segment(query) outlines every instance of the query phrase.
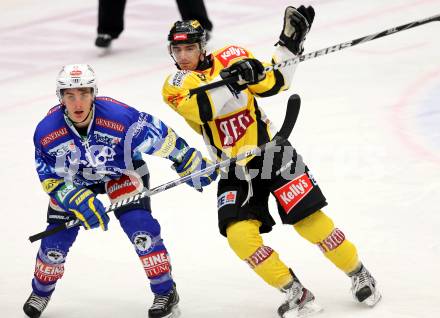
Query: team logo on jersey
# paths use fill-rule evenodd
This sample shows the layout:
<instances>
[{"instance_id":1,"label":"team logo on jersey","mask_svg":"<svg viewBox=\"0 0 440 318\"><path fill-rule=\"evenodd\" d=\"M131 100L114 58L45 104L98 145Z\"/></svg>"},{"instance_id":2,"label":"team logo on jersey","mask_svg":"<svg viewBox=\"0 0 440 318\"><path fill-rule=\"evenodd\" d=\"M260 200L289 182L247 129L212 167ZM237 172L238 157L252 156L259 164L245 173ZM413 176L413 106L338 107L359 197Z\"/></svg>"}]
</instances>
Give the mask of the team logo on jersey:
<instances>
[{"instance_id":1,"label":"team logo on jersey","mask_svg":"<svg viewBox=\"0 0 440 318\"><path fill-rule=\"evenodd\" d=\"M230 116L225 118L215 120L220 139L223 147L231 147L235 145L237 141L241 139L245 134L247 129L254 121L250 114L249 110L246 109Z\"/></svg>"},{"instance_id":2,"label":"team logo on jersey","mask_svg":"<svg viewBox=\"0 0 440 318\"><path fill-rule=\"evenodd\" d=\"M118 122L102 118L103 117L97 117L96 120L96 125L120 132L123 132L125 128L124 125Z\"/></svg>"},{"instance_id":3,"label":"team logo on jersey","mask_svg":"<svg viewBox=\"0 0 440 318\"><path fill-rule=\"evenodd\" d=\"M306 172L298 177L292 180L286 184L274 191L276 197L286 213L289 214L293 207L297 205L314 187Z\"/></svg>"},{"instance_id":4,"label":"team logo on jersey","mask_svg":"<svg viewBox=\"0 0 440 318\"><path fill-rule=\"evenodd\" d=\"M216 55L217 59L221 62L224 67L227 67L232 60L237 58L240 57L248 57L249 53L245 50L242 48L234 46L229 46L217 54Z\"/></svg>"},{"instance_id":5,"label":"team logo on jersey","mask_svg":"<svg viewBox=\"0 0 440 318\"><path fill-rule=\"evenodd\" d=\"M225 192L218 197L218 200L217 205L218 209L222 208L223 206L236 203L237 195L237 191L228 191L226 192Z\"/></svg>"},{"instance_id":6,"label":"team logo on jersey","mask_svg":"<svg viewBox=\"0 0 440 318\"><path fill-rule=\"evenodd\" d=\"M52 132L45 136L40 139L40 144L41 142L42 146L46 146L58 139L68 134L68 131L66 127L63 127L59 129Z\"/></svg>"},{"instance_id":7,"label":"team logo on jersey","mask_svg":"<svg viewBox=\"0 0 440 318\"><path fill-rule=\"evenodd\" d=\"M137 232L135 232L132 236L132 241L137 251L141 254L146 254L150 252L153 248L154 247L153 242L153 238L151 234L147 232L141 231Z\"/></svg>"}]
</instances>

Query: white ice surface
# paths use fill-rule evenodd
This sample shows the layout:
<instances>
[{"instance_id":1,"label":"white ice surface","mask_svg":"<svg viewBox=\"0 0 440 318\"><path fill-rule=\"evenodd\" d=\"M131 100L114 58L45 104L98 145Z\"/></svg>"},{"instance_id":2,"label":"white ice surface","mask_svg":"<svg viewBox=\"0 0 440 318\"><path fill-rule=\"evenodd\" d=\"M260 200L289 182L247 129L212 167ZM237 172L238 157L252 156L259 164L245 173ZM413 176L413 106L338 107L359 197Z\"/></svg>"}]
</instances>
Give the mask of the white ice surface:
<instances>
[{"instance_id":1,"label":"white ice surface","mask_svg":"<svg viewBox=\"0 0 440 318\"><path fill-rule=\"evenodd\" d=\"M376 277L383 295L383 301L374 309L363 308L352 301L349 280L322 256L319 249L302 240L290 227L277 225L273 232L264 236L265 243L278 251L282 258L314 293L324 309L322 318L375 317L405 318L414 317L440 317L440 43L440 22L435 22L299 64L293 87L285 93L258 102L277 125L281 123L289 93L299 93L303 101L300 117L290 139L304 157L330 202L325 210L358 248L361 258ZM36 124L57 101L55 94L55 77L62 64L81 62L92 64L98 73L100 94L116 98L160 117L193 145L204 149L203 143L180 118L162 102L161 87L165 76L175 69L167 53L165 39L170 26L179 16L174 1L129 0L127 7L125 32L114 43L111 55L101 55L93 45L96 27L97 1L63 1L1 0L0 5L0 163L0 194L1 210L0 233L0 317L24 317L21 308L31 289L30 285L38 243L30 244L26 237L44 229L47 201L34 170L32 137ZM181 297L182 317L274 317L282 295L264 283L230 250L226 241L217 231L216 192L215 185L201 194L183 185L153 197L153 212L162 224L162 234L172 258L173 272ZM153 298L136 254L113 215L109 231L81 232L68 257L65 275L60 282L44 317L144 317ZM305 46L308 52L440 13L440 0L397 0L391 1L317 0L304 2L314 5L317 15ZM285 5L299 5L300 1L275 0L207 0L206 4L215 27L209 48L235 43L250 48L259 59L269 60L280 31ZM153 187L176 177L166 161L151 157L149 161Z\"/></svg>"}]
</instances>

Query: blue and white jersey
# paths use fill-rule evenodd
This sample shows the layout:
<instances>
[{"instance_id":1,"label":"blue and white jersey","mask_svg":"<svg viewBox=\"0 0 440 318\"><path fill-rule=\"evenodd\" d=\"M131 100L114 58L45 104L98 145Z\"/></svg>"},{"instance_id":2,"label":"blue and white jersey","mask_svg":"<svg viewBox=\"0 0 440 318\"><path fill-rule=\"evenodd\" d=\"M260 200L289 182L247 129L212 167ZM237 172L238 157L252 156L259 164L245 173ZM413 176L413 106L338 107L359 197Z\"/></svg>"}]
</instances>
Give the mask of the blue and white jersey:
<instances>
[{"instance_id":1,"label":"blue and white jersey","mask_svg":"<svg viewBox=\"0 0 440 318\"><path fill-rule=\"evenodd\" d=\"M65 107L61 105L54 106L38 125L34 135L36 169L44 189L49 194L66 182L72 183L77 186L88 186L103 183L117 178L133 169L133 160L141 160L141 153L163 157L175 161L182 149L188 147L187 143L161 121L147 113L138 111L134 108L108 97L96 97L93 108L93 117L87 131L87 136L80 135L65 114Z\"/></svg>"}]
</instances>

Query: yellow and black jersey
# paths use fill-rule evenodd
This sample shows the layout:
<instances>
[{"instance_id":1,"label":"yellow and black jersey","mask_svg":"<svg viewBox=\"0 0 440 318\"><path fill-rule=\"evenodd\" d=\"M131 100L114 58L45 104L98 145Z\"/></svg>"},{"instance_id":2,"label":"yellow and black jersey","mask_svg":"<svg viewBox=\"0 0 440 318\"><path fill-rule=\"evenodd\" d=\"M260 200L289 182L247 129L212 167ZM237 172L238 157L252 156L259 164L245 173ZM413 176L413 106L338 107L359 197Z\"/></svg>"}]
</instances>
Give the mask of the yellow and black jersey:
<instances>
[{"instance_id":1,"label":"yellow and black jersey","mask_svg":"<svg viewBox=\"0 0 440 318\"><path fill-rule=\"evenodd\" d=\"M210 61L210 67L200 71L190 71L180 70L168 76L165 81L163 88L163 97L165 102L174 110L182 116L193 129L204 137L205 142L214 158L231 157L269 141L273 137L274 129L271 122L257 104L255 96L265 97L271 96L289 88L294 71L295 65L266 73L265 79L247 88L235 95L225 86L190 96L189 90L211 82L221 80L220 71L241 59L254 57L250 51L238 46L228 46L214 52L207 57ZM278 63L295 56L284 47L278 46L275 51L271 63ZM263 63L264 67L270 64Z\"/></svg>"}]
</instances>

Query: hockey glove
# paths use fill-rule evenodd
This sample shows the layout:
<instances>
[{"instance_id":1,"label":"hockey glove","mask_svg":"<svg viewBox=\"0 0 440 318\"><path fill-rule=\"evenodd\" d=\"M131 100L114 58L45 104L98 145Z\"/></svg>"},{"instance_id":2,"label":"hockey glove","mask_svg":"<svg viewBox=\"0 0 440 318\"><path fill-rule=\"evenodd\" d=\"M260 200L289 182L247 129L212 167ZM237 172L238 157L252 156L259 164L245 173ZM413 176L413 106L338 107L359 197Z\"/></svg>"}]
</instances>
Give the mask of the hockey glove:
<instances>
[{"instance_id":1,"label":"hockey glove","mask_svg":"<svg viewBox=\"0 0 440 318\"><path fill-rule=\"evenodd\" d=\"M237 92L241 91L246 88L248 84L255 84L264 79L265 77L264 67L259 60L255 59L247 58L249 59L243 59L236 62L230 66L224 69L220 72L220 76L224 79L234 77L238 77L238 81L234 83L230 84L232 89Z\"/></svg>"},{"instance_id":2,"label":"hockey glove","mask_svg":"<svg viewBox=\"0 0 440 318\"><path fill-rule=\"evenodd\" d=\"M304 50L303 45L304 40L305 42L306 35L309 31L314 20L315 12L312 6L305 7L302 5L297 9L291 6L287 7L285 11L283 29L280 35L278 44L284 46L296 55L302 54Z\"/></svg>"},{"instance_id":3,"label":"hockey glove","mask_svg":"<svg viewBox=\"0 0 440 318\"><path fill-rule=\"evenodd\" d=\"M109 218L102 203L97 199L95 194L90 190L84 187L78 187L71 185L65 185L55 194L55 198L60 206L67 211L71 212L81 223L86 230L94 228L101 227L105 232L108 228Z\"/></svg>"},{"instance_id":4,"label":"hockey glove","mask_svg":"<svg viewBox=\"0 0 440 318\"><path fill-rule=\"evenodd\" d=\"M181 177L191 174L206 168L209 164L209 161L203 157L201 153L194 148L186 148L182 153L180 161L173 164L172 167L179 175ZM186 182L187 184L201 192L202 192L202 187L207 186L217 178L218 174L217 170L215 170L196 178L193 178Z\"/></svg>"}]
</instances>

